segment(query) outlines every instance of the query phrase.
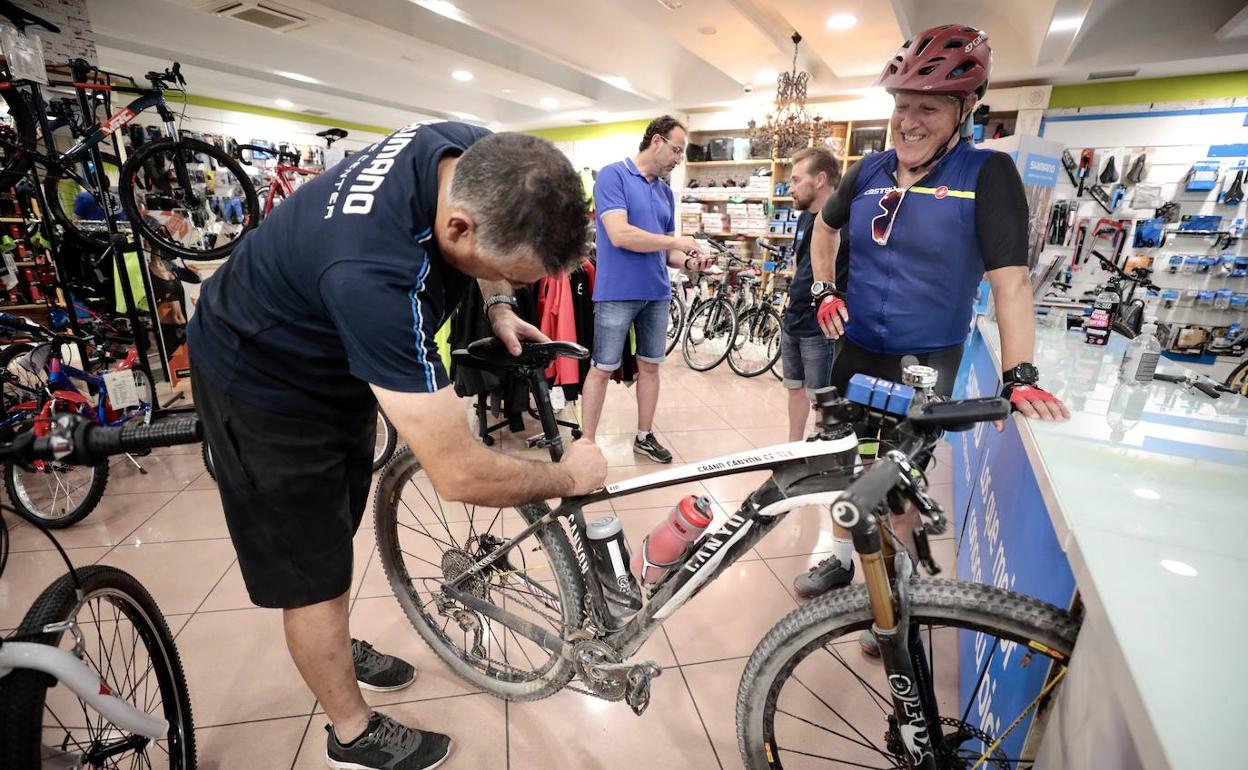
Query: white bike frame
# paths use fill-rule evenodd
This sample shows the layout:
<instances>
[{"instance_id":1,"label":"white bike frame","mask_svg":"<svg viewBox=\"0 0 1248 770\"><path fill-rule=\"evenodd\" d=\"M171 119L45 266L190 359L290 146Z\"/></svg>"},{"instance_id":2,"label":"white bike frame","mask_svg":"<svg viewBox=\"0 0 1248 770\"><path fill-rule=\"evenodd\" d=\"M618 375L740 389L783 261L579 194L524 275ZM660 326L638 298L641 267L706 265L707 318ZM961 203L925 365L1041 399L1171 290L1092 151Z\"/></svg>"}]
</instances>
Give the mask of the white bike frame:
<instances>
[{"instance_id":1,"label":"white bike frame","mask_svg":"<svg viewBox=\"0 0 1248 770\"><path fill-rule=\"evenodd\" d=\"M98 713L120 728L154 740L166 737L169 730L169 722L142 712L113 694L104 682L84 662L71 652L45 644L22 642L6 642L0 648L0 679L17 669L34 670L49 674L66 686Z\"/></svg>"}]
</instances>

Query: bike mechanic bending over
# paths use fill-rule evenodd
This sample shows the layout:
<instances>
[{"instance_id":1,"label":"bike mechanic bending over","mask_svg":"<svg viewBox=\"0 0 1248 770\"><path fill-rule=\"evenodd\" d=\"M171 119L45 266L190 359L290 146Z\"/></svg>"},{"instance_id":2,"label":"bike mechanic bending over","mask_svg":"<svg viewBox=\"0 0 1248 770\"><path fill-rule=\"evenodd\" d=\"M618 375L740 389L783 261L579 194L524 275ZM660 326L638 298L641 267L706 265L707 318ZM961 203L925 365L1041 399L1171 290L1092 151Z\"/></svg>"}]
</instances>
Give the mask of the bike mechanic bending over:
<instances>
[{"instance_id":1,"label":"bike mechanic bending over","mask_svg":"<svg viewBox=\"0 0 1248 770\"><path fill-rule=\"evenodd\" d=\"M1065 405L1038 385L1039 372L1034 365L1034 313L1027 255L1028 208L1021 180L1010 156L975 148L970 140L970 118L987 88L992 57L986 32L962 25L943 25L927 30L906 43L886 66L878 84L895 96L895 107L889 124L896 148L867 156L853 165L817 220L812 239L813 301L823 333L839 342L830 383L843 393L856 372L897 380L903 355L913 355L939 373L938 394L951 395L973 313L971 304L984 273L990 281L1002 340L1003 396L1028 419L1061 420L1070 417ZM807 599L851 582L854 572L850 534L835 524L833 555L795 580L795 592ZM850 271L843 295L833 283L842 229L849 239Z\"/></svg>"},{"instance_id":2,"label":"bike mechanic bending over","mask_svg":"<svg viewBox=\"0 0 1248 770\"><path fill-rule=\"evenodd\" d=\"M448 382L433 338L475 277L480 283L493 331L516 354L522 339L545 341L545 336L515 315L511 286L525 285L580 262L588 213L579 177L564 156L545 140L452 123L407 126L308 182L249 235L205 286L189 331L195 399L212 452L225 514L249 596L258 606L282 609L287 647L301 675L329 716L326 760L331 767L424 770L441 765L452 748L448 736L410 728L369 709L359 688L388 691L407 687L416 677L412 666L349 637L348 595L352 574L352 542L368 498L378 402L412 449L441 497L458 502L503 506L587 493L605 481L606 461L589 441L573 442L559 464L523 461L486 448L471 435L465 411Z\"/></svg>"}]
</instances>

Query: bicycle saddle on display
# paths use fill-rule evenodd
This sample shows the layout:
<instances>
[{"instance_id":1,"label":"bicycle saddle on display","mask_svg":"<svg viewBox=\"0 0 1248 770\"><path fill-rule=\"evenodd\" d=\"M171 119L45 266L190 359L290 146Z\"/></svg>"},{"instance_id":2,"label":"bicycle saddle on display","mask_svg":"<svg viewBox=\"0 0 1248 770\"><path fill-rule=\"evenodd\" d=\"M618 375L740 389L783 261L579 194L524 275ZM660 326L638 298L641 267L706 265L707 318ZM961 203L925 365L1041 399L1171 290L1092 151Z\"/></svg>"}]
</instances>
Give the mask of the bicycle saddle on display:
<instances>
[{"instance_id":1,"label":"bicycle saddle on display","mask_svg":"<svg viewBox=\"0 0 1248 770\"><path fill-rule=\"evenodd\" d=\"M584 359L589 357L591 351L580 345L568 342L550 342L546 343L522 342L522 353L518 356L512 356L500 340L494 337L477 339L465 348L452 351L452 359L459 364L476 368L505 369L543 369L558 357Z\"/></svg>"}]
</instances>

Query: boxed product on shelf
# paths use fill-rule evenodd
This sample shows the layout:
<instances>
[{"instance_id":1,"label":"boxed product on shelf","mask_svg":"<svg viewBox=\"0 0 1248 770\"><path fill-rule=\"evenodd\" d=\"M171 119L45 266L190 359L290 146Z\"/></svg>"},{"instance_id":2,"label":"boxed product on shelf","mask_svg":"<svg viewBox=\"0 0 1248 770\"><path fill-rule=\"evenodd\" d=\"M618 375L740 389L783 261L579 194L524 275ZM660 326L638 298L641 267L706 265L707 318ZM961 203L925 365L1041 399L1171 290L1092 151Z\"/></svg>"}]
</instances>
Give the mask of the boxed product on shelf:
<instances>
[{"instance_id":1,"label":"boxed product on shelf","mask_svg":"<svg viewBox=\"0 0 1248 770\"><path fill-rule=\"evenodd\" d=\"M727 231L728 227L728 220L725 215L717 213L704 213L701 217L701 227L704 232L713 233L723 233Z\"/></svg>"},{"instance_id":2,"label":"boxed product on shelf","mask_svg":"<svg viewBox=\"0 0 1248 770\"><path fill-rule=\"evenodd\" d=\"M795 235L797 231L798 222L794 220L789 220L791 221L785 223L784 230L784 234L789 235Z\"/></svg>"},{"instance_id":3,"label":"boxed product on shelf","mask_svg":"<svg viewBox=\"0 0 1248 770\"><path fill-rule=\"evenodd\" d=\"M781 235L785 234L785 222L777 220L772 220L769 224L768 229L768 233L772 235Z\"/></svg>"}]
</instances>

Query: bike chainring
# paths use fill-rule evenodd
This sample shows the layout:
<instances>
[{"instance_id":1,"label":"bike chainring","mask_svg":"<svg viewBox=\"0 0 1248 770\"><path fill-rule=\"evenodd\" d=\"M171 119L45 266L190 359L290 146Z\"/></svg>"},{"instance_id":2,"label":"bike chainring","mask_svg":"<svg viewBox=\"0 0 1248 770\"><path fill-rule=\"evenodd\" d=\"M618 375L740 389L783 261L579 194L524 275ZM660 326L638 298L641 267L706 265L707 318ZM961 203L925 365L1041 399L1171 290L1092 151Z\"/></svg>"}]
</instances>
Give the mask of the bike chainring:
<instances>
[{"instance_id":1,"label":"bike chainring","mask_svg":"<svg viewBox=\"0 0 1248 770\"><path fill-rule=\"evenodd\" d=\"M957 719L942 717L940 721L943 737L941 746L937 752L937 766L942 770L970 770L983 754L982 750L972 747L990 747L995 739L975 726ZM885 736L886 747L895 759L907 762L907 752L902 742L895 717L890 715L888 719L889 728ZM981 767L1011 770L1011 763L998 748L989 755ZM963 745L972 742L970 746Z\"/></svg>"},{"instance_id":2,"label":"bike chainring","mask_svg":"<svg viewBox=\"0 0 1248 770\"><path fill-rule=\"evenodd\" d=\"M578 676L587 686L593 695L608 701L619 701L623 699L628 689L627 671L618 669L604 671L600 667L604 665L617 665L622 663L618 653L608 645L603 642L595 640L576 642L573 649L573 660Z\"/></svg>"}]
</instances>

